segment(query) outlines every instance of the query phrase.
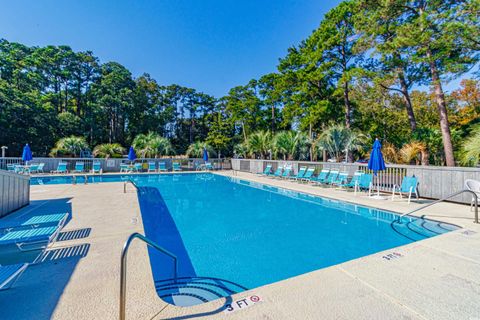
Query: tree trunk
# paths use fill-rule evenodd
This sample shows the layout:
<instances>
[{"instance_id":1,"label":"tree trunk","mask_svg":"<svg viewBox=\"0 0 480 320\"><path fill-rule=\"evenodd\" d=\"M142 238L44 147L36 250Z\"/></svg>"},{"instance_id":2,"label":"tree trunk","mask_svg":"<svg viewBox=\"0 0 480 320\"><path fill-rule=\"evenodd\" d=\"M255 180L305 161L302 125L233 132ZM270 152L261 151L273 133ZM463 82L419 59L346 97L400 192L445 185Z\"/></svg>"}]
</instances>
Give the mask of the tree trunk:
<instances>
[{"instance_id":1,"label":"tree trunk","mask_svg":"<svg viewBox=\"0 0 480 320\"><path fill-rule=\"evenodd\" d=\"M411 129L412 132L415 132L417 128L417 125L414 113L413 108L409 94L408 87L405 78L403 69L398 70L398 76L401 87L402 92L406 104L406 108L408 116Z\"/></svg>"},{"instance_id":2,"label":"tree trunk","mask_svg":"<svg viewBox=\"0 0 480 320\"><path fill-rule=\"evenodd\" d=\"M351 118L351 112L352 114L351 106L349 98L349 89L348 82L345 82L344 85L344 95L345 115L345 124L346 128L350 129L352 119Z\"/></svg>"},{"instance_id":3,"label":"tree trunk","mask_svg":"<svg viewBox=\"0 0 480 320\"><path fill-rule=\"evenodd\" d=\"M273 104L271 108L272 116L272 120L271 127L272 135L274 134L275 130L275 107Z\"/></svg>"},{"instance_id":4,"label":"tree trunk","mask_svg":"<svg viewBox=\"0 0 480 320\"><path fill-rule=\"evenodd\" d=\"M448 166L455 166L455 162L454 158L452 141L451 140L451 136L448 118L448 115L445 98L443 90L437 68L436 64L432 57L431 49L427 49L427 57L429 61L430 69L432 78L432 82L434 87L436 100L440 119L440 126L442 134L446 164Z\"/></svg>"}]
</instances>

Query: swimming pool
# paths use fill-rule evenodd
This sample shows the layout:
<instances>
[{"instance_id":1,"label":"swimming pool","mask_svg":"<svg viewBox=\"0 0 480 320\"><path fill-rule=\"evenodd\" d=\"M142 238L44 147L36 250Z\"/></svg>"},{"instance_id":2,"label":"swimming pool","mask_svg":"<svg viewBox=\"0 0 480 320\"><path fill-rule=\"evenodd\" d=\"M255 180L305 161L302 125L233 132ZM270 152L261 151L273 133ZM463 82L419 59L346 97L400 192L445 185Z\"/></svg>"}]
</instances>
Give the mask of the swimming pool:
<instances>
[{"instance_id":1,"label":"swimming pool","mask_svg":"<svg viewBox=\"0 0 480 320\"><path fill-rule=\"evenodd\" d=\"M400 223L394 213L335 200L327 199L228 177L206 173L200 174L163 175L136 177L140 206L146 235L178 256L179 280L175 284L172 278L172 260L149 248L151 267L158 294L169 303L185 306L202 303L326 267L454 230L455 226L428 220L403 217Z\"/></svg>"}]
</instances>

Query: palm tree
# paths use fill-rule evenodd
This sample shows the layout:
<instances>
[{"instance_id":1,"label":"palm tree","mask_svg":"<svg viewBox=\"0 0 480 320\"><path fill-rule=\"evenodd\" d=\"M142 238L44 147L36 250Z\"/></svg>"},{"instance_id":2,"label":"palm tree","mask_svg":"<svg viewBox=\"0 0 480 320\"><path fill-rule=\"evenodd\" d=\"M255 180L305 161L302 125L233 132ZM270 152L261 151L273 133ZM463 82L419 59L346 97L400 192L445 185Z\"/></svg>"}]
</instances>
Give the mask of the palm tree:
<instances>
[{"instance_id":1,"label":"palm tree","mask_svg":"<svg viewBox=\"0 0 480 320\"><path fill-rule=\"evenodd\" d=\"M478 166L480 159L480 126L477 126L472 132L470 136L466 139L462 146L461 153L461 163L464 165L469 165Z\"/></svg>"},{"instance_id":2,"label":"palm tree","mask_svg":"<svg viewBox=\"0 0 480 320\"><path fill-rule=\"evenodd\" d=\"M278 154L283 155L284 160L293 160L295 156L298 159L304 159L308 157L310 142L309 136L302 132L286 131L281 131L275 135L273 143L273 147L274 151Z\"/></svg>"},{"instance_id":3,"label":"palm tree","mask_svg":"<svg viewBox=\"0 0 480 320\"><path fill-rule=\"evenodd\" d=\"M120 158L125 151L125 147L124 149L120 144L116 143L104 143L106 144L101 144L96 146L93 151L93 155L97 157L104 158Z\"/></svg>"},{"instance_id":4,"label":"palm tree","mask_svg":"<svg viewBox=\"0 0 480 320\"><path fill-rule=\"evenodd\" d=\"M349 153L356 151L361 151L366 141L366 136L354 130L347 128L343 125L332 125L325 130L319 137L316 142L317 148L320 150L325 150L329 153L330 157L339 161L343 159L349 159Z\"/></svg>"},{"instance_id":5,"label":"palm tree","mask_svg":"<svg viewBox=\"0 0 480 320\"><path fill-rule=\"evenodd\" d=\"M259 155L261 159L265 159L271 151L272 147L272 140L271 135L269 131L258 131L251 134L248 138L246 143L247 151L251 154Z\"/></svg>"},{"instance_id":6,"label":"palm tree","mask_svg":"<svg viewBox=\"0 0 480 320\"><path fill-rule=\"evenodd\" d=\"M248 149L245 143L241 143L234 146L234 154L239 157L246 158L248 153Z\"/></svg>"},{"instance_id":7,"label":"palm tree","mask_svg":"<svg viewBox=\"0 0 480 320\"><path fill-rule=\"evenodd\" d=\"M426 156L428 157L427 148L425 143L417 141L413 141L409 143L404 145L400 150L400 156L402 161L407 164L411 164L414 160L417 165L421 161L423 165L424 164ZM420 155L420 160L419 158Z\"/></svg>"},{"instance_id":8,"label":"palm tree","mask_svg":"<svg viewBox=\"0 0 480 320\"><path fill-rule=\"evenodd\" d=\"M173 148L169 140L153 132L149 132L148 134L140 134L135 137L132 143L132 145L139 154L144 158L153 158L159 156L169 155L173 153Z\"/></svg>"},{"instance_id":9,"label":"palm tree","mask_svg":"<svg viewBox=\"0 0 480 320\"><path fill-rule=\"evenodd\" d=\"M88 143L86 141L84 137L72 136L66 137L61 139L56 142L55 147L51 149L50 156L54 157L57 156L71 156L75 157L80 154L81 151L89 149Z\"/></svg>"},{"instance_id":10,"label":"palm tree","mask_svg":"<svg viewBox=\"0 0 480 320\"><path fill-rule=\"evenodd\" d=\"M192 143L188 148L186 152L189 157L196 158L202 158L203 156L203 150L206 149L209 155L209 156L213 157L216 154L212 146L205 142L204 142L199 141Z\"/></svg>"}]
</instances>

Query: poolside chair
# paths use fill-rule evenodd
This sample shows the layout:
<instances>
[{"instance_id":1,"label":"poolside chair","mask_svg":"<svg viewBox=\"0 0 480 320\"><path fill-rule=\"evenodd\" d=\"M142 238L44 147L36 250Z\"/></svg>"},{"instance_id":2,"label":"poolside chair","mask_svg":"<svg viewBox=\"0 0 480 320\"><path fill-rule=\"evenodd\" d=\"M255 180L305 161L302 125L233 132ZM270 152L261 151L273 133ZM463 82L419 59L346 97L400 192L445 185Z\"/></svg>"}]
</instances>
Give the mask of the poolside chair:
<instances>
[{"instance_id":1,"label":"poolside chair","mask_svg":"<svg viewBox=\"0 0 480 320\"><path fill-rule=\"evenodd\" d=\"M368 190L368 194L370 197L373 185L373 175L371 174L362 174L359 179L355 186L355 187L354 191L356 196L357 191L366 190Z\"/></svg>"},{"instance_id":2,"label":"poolside chair","mask_svg":"<svg viewBox=\"0 0 480 320\"><path fill-rule=\"evenodd\" d=\"M56 170L51 171L51 173L59 173L63 174L68 173L67 167L67 163L63 162L59 162L61 163L58 163L57 168Z\"/></svg>"},{"instance_id":3,"label":"poolside chair","mask_svg":"<svg viewBox=\"0 0 480 320\"><path fill-rule=\"evenodd\" d=\"M339 174L339 171L337 170L331 170L329 175L324 184L331 185L335 182Z\"/></svg>"},{"instance_id":4,"label":"poolside chair","mask_svg":"<svg viewBox=\"0 0 480 320\"><path fill-rule=\"evenodd\" d=\"M283 166L279 166L275 171L273 174L267 176L277 177L281 177L282 175L283 170Z\"/></svg>"},{"instance_id":5,"label":"poolside chair","mask_svg":"<svg viewBox=\"0 0 480 320\"><path fill-rule=\"evenodd\" d=\"M308 180L312 179L313 175L315 171L315 167L309 167L306 171L302 178L301 177L300 181L310 181Z\"/></svg>"},{"instance_id":6,"label":"poolside chair","mask_svg":"<svg viewBox=\"0 0 480 320\"><path fill-rule=\"evenodd\" d=\"M283 178L287 178L288 180L291 176L292 171L292 167L290 166L286 166L280 177Z\"/></svg>"},{"instance_id":7,"label":"poolside chair","mask_svg":"<svg viewBox=\"0 0 480 320\"><path fill-rule=\"evenodd\" d=\"M136 172L140 172L142 171L142 167L143 167L142 163L135 163L134 165L134 169Z\"/></svg>"},{"instance_id":8,"label":"poolside chair","mask_svg":"<svg viewBox=\"0 0 480 320\"><path fill-rule=\"evenodd\" d=\"M8 230L4 233L0 235L0 247L9 246L16 246L19 250L24 251L29 251L42 249L46 249L50 243L54 242L58 236L61 228L58 226L53 225L49 226L40 226L37 228L15 228Z\"/></svg>"},{"instance_id":9,"label":"poolside chair","mask_svg":"<svg viewBox=\"0 0 480 320\"><path fill-rule=\"evenodd\" d=\"M475 193L480 204L480 181L475 180L471 179L467 179L464 184L466 189L471 191ZM473 195L472 194L471 205L471 210L472 210L475 203L475 200Z\"/></svg>"},{"instance_id":10,"label":"poolside chair","mask_svg":"<svg viewBox=\"0 0 480 320\"><path fill-rule=\"evenodd\" d=\"M290 176L289 179L296 180L302 179L306 172L307 168L304 166L303 166L299 168L299 170L296 175Z\"/></svg>"},{"instance_id":11,"label":"poolside chair","mask_svg":"<svg viewBox=\"0 0 480 320\"><path fill-rule=\"evenodd\" d=\"M157 171L155 162L148 162L148 172L155 172ZM159 166L160 168L160 163Z\"/></svg>"},{"instance_id":12,"label":"poolside chair","mask_svg":"<svg viewBox=\"0 0 480 320\"><path fill-rule=\"evenodd\" d=\"M340 184L339 187L342 188L355 188L355 187L359 181L360 177L365 173L363 171L357 170L354 174L349 182L345 181L345 183Z\"/></svg>"},{"instance_id":13,"label":"poolside chair","mask_svg":"<svg viewBox=\"0 0 480 320\"><path fill-rule=\"evenodd\" d=\"M4 234L14 229L21 230L19 229L33 228L37 228L43 226L47 226L51 225L63 228L69 216L69 213L55 213L53 214L27 215L25 215L13 218L8 217L0 220L0 233Z\"/></svg>"},{"instance_id":14,"label":"poolside chair","mask_svg":"<svg viewBox=\"0 0 480 320\"><path fill-rule=\"evenodd\" d=\"M25 172L29 174L36 173L38 173L38 166L40 165L36 164L31 164L29 167L25 168Z\"/></svg>"},{"instance_id":15,"label":"poolside chair","mask_svg":"<svg viewBox=\"0 0 480 320\"><path fill-rule=\"evenodd\" d=\"M92 164L92 173L100 173L102 172L101 163L98 161L94 161Z\"/></svg>"},{"instance_id":16,"label":"poolside chair","mask_svg":"<svg viewBox=\"0 0 480 320\"><path fill-rule=\"evenodd\" d=\"M168 171L166 167L166 163L164 162L159 162L159 166L158 170L161 172L165 172Z\"/></svg>"},{"instance_id":17,"label":"poolside chair","mask_svg":"<svg viewBox=\"0 0 480 320\"><path fill-rule=\"evenodd\" d=\"M181 166L181 164L177 162L173 162L173 171L182 171Z\"/></svg>"},{"instance_id":18,"label":"poolside chair","mask_svg":"<svg viewBox=\"0 0 480 320\"><path fill-rule=\"evenodd\" d=\"M45 163L39 163L38 167L37 168L37 172L40 173L44 173L44 169Z\"/></svg>"},{"instance_id":19,"label":"poolside chair","mask_svg":"<svg viewBox=\"0 0 480 320\"><path fill-rule=\"evenodd\" d=\"M348 173L346 172L340 172L337 176L331 183L332 186L339 186L343 184L347 181L348 181Z\"/></svg>"},{"instance_id":20,"label":"poolside chair","mask_svg":"<svg viewBox=\"0 0 480 320\"><path fill-rule=\"evenodd\" d=\"M129 172L130 170L130 168L128 164L126 163L121 163L120 166L120 172Z\"/></svg>"},{"instance_id":21,"label":"poolside chair","mask_svg":"<svg viewBox=\"0 0 480 320\"><path fill-rule=\"evenodd\" d=\"M320 173L319 173L317 177L312 177L310 180L310 181L321 184L322 183L326 183L327 180L329 175L330 171L329 169L322 169Z\"/></svg>"},{"instance_id":22,"label":"poolside chair","mask_svg":"<svg viewBox=\"0 0 480 320\"><path fill-rule=\"evenodd\" d=\"M15 168L14 164L7 164L7 171L14 172L15 172Z\"/></svg>"},{"instance_id":23,"label":"poolside chair","mask_svg":"<svg viewBox=\"0 0 480 320\"><path fill-rule=\"evenodd\" d=\"M18 279L22 273L27 269L28 263L19 263L21 264L4 265L0 265L0 290L4 290L8 289L12 286L16 279Z\"/></svg>"},{"instance_id":24,"label":"poolside chair","mask_svg":"<svg viewBox=\"0 0 480 320\"><path fill-rule=\"evenodd\" d=\"M80 173L84 172L84 168L85 166L84 162L78 162L78 161L75 163L75 167L73 171L72 169L72 173Z\"/></svg>"},{"instance_id":25,"label":"poolside chair","mask_svg":"<svg viewBox=\"0 0 480 320\"><path fill-rule=\"evenodd\" d=\"M402 181L402 182L401 186L395 185L393 186L392 193L392 201L394 200L395 194L398 192L401 200L403 194L408 194L408 203L412 202L411 201L411 195L414 194L417 200L419 197L417 188L418 186L418 179L414 176L411 177L405 176Z\"/></svg>"},{"instance_id":26,"label":"poolside chair","mask_svg":"<svg viewBox=\"0 0 480 320\"><path fill-rule=\"evenodd\" d=\"M267 175L271 174L272 165L268 164L265 168L263 172L258 175Z\"/></svg>"},{"instance_id":27,"label":"poolside chair","mask_svg":"<svg viewBox=\"0 0 480 320\"><path fill-rule=\"evenodd\" d=\"M18 164L14 164L14 172L18 174L23 174L24 172L24 168L23 166Z\"/></svg>"},{"instance_id":28,"label":"poolside chair","mask_svg":"<svg viewBox=\"0 0 480 320\"><path fill-rule=\"evenodd\" d=\"M214 170L214 168L213 164L209 162L205 162L205 170Z\"/></svg>"}]
</instances>

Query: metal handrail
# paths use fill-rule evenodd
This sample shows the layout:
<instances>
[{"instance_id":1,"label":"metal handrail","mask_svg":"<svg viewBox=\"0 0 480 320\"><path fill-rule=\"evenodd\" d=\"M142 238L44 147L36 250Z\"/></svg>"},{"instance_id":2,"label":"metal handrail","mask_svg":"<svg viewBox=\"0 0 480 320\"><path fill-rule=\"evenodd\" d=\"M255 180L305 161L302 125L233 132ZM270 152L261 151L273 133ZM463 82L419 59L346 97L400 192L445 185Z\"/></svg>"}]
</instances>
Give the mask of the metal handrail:
<instances>
[{"instance_id":1,"label":"metal handrail","mask_svg":"<svg viewBox=\"0 0 480 320\"><path fill-rule=\"evenodd\" d=\"M129 247L131 243L135 238L139 239L143 241L148 245L156 249L162 253L167 255L173 259L174 263L174 270L173 268L174 276L174 282L177 283L177 274L178 270L177 261L177 256L168 251L146 237L141 234L137 233L132 233L129 237L125 243L122 252L121 257L120 280L120 303L119 320L125 320L126 316L125 308L126 306L126 282L127 260L127 255Z\"/></svg>"},{"instance_id":2,"label":"metal handrail","mask_svg":"<svg viewBox=\"0 0 480 320\"><path fill-rule=\"evenodd\" d=\"M449 195L445 197L432 202L421 207L406 213L400 215L400 218L404 217L404 216L413 214L414 213L441 202L445 201L453 197L463 193L468 193L472 194L474 200L475 208L474 210L475 214L474 223L479 223L478 210L478 195L473 191L466 189L459 191Z\"/></svg>"},{"instance_id":3,"label":"metal handrail","mask_svg":"<svg viewBox=\"0 0 480 320\"><path fill-rule=\"evenodd\" d=\"M124 182L124 187L123 189L125 194L126 192L126 187L128 183L131 183L137 190L139 189L135 182L133 180L129 179L125 181Z\"/></svg>"},{"instance_id":4,"label":"metal handrail","mask_svg":"<svg viewBox=\"0 0 480 320\"><path fill-rule=\"evenodd\" d=\"M72 184L75 185L77 184L77 176L83 176L84 178L84 184L88 184L88 178L87 174L81 174L77 175L72 175Z\"/></svg>"}]
</instances>

